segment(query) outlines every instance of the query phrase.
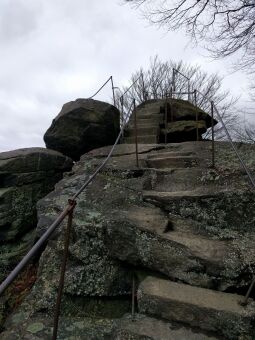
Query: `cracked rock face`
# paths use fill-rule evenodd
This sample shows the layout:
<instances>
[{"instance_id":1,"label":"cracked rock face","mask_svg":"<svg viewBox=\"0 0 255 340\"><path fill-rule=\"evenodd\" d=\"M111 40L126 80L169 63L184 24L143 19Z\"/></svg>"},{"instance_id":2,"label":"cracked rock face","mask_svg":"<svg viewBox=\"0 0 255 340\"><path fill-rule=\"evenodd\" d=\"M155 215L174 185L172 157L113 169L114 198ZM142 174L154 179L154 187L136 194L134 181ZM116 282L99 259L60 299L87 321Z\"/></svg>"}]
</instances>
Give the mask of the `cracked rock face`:
<instances>
[{"instance_id":1,"label":"cracked rock face","mask_svg":"<svg viewBox=\"0 0 255 340\"><path fill-rule=\"evenodd\" d=\"M51 191L56 183L61 179L64 171L69 171L73 164L71 159L55 151L42 148L30 148L26 149L21 149L8 152L4 152L0 154L0 251L1 255L0 264L1 269L0 274L0 279L3 279L8 269L17 263L20 258L24 256L33 243L35 238L35 227L37 222L36 213L36 205L37 201Z\"/></svg>"},{"instance_id":2,"label":"cracked rock face","mask_svg":"<svg viewBox=\"0 0 255 340\"><path fill-rule=\"evenodd\" d=\"M235 159L230 157L226 163L225 154L230 155L230 147L222 143L216 144L217 157L217 168L210 170L210 142L194 143L186 143L159 145L139 145L139 168L136 167L135 150L134 145L119 145L104 169L79 197L74 215L62 310L62 314L68 316L84 316L99 315L110 319L122 316L130 307L129 298L133 271L141 281L148 273L195 286L224 291L246 287L250 281L255 263L254 249L255 235L251 227L255 217L255 199ZM55 302L59 271L63 250L63 233L66 223L62 223L48 244L40 260L38 278L30 294L19 310L36 317L41 310L51 314ZM44 232L66 204L68 200L108 154L110 148L106 147L92 151L82 156L70 172L56 185L55 190L38 202L38 237ZM250 159L252 151L249 146L244 146L242 153ZM251 168L255 169L255 164L251 163Z\"/></svg>"}]
</instances>

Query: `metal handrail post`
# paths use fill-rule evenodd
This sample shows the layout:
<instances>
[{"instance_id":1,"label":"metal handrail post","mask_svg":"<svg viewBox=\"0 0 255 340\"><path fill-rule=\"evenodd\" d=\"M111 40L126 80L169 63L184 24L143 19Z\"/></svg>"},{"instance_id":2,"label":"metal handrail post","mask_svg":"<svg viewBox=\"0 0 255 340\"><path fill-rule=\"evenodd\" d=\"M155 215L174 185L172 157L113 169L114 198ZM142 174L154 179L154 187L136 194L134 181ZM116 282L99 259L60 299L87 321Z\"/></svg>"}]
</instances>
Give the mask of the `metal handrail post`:
<instances>
[{"instance_id":1,"label":"metal handrail post","mask_svg":"<svg viewBox=\"0 0 255 340\"><path fill-rule=\"evenodd\" d=\"M115 91L115 89L113 81L113 76L111 76L110 79L111 79L111 83L113 96L114 106L116 106Z\"/></svg>"},{"instance_id":2,"label":"metal handrail post","mask_svg":"<svg viewBox=\"0 0 255 340\"><path fill-rule=\"evenodd\" d=\"M137 127L137 119L136 106L136 102L134 98L133 103L134 115L135 131L135 144L136 160L136 166L139 167L138 150L138 144Z\"/></svg>"},{"instance_id":3,"label":"metal handrail post","mask_svg":"<svg viewBox=\"0 0 255 340\"><path fill-rule=\"evenodd\" d=\"M52 340L56 340L57 339L58 329L60 310L62 297L63 293L65 277L67 260L68 259L68 255L70 240L71 230L72 226L73 214L74 207L75 209L76 202L70 202L71 208L68 214L68 220L65 234L64 247L64 251L59 281L58 291L55 309L54 315L54 319L53 330Z\"/></svg>"},{"instance_id":4,"label":"metal handrail post","mask_svg":"<svg viewBox=\"0 0 255 340\"><path fill-rule=\"evenodd\" d=\"M211 101L211 121L212 137L212 168L215 168L215 146L214 129L214 103L215 102Z\"/></svg>"},{"instance_id":5,"label":"metal handrail post","mask_svg":"<svg viewBox=\"0 0 255 340\"><path fill-rule=\"evenodd\" d=\"M190 101L190 79L188 79L188 101Z\"/></svg>"},{"instance_id":6,"label":"metal handrail post","mask_svg":"<svg viewBox=\"0 0 255 340\"><path fill-rule=\"evenodd\" d=\"M132 280L132 311L131 309L132 321L136 320L135 319L135 274L133 271Z\"/></svg>"},{"instance_id":7,"label":"metal handrail post","mask_svg":"<svg viewBox=\"0 0 255 340\"><path fill-rule=\"evenodd\" d=\"M118 100L120 100L121 106L121 129L123 125L124 123L124 119L125 121L124 116L124 98L122 97ZM124 131L122 131L121 140L123 139L124 135Z\"/></svg>"},{"instance_id":8,"label":"metal handrail post","mask_svg":"<svg viewBox=\"0 0 255 340\"><path fill-rule=\"evenodd\" d=\"M254 275L250 286L249 287L249 288L244 298L244 300L240 303L243 305L247 305L248 301L249 298L254 286L255 286L255 277Z\"/></svg>"},{"instance_id":9,"label":"metal handrail post","mask_svg":"<svg viewBox=\"0 0 255 340\"><path fill-rule=\"evenodd\" d=\"M198 117L197 102L197 91L195 88L194 93L194 101L196 113L196 140L199 141L198 125Z\"/></svg>"},{"instance_id":10,"label":"metal handrail post","mask_svg":"<svg viewBox=\"0 0 255 340\"><path fill-rule=\"evenodd\" d=\"M165 131L164 132L164 141L166 145L167 143L167 116L168 116L167 112L168 108L167 102L167 98L166 96L165 105L164 120Z\"/></svg>"},{"instance_id":11,"label":"metal handrail post","mask_svg":"<svg viewBox=\"0 0 255 340\"><path fill-rule=\"evenodd\" d=\"M175 79L175 70L173 67L172 74L172 82L173 86L172 84L173 92L176 92Z\"/></svg>"}]
</instances>

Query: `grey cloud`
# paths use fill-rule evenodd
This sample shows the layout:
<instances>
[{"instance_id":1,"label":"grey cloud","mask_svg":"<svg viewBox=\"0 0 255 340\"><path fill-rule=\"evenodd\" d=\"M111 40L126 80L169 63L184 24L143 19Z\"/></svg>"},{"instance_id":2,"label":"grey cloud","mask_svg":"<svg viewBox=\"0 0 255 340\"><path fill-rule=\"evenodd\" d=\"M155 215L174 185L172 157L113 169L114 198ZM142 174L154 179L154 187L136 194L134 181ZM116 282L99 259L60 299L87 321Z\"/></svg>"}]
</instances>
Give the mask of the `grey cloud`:
<instances>
[{"instance_id":1,"label":"grey cloud","mask_svg":"<svg viewBox=\"0 0 255 340\"><path fill-rule=\"evenodd\" d=\"M221 63L217 62L209 64L201 58L199 51L193 48L185 48L187 41L182 33L166 34L160 30L156 30L140 19L139 14L128 6L119 6L120 0L0 0L0 40L1 46L0 81L0 151L19 147L44 145L42 137L47 128L64 103L70 100L91 95L110 75L114 75L114 80L117 86L127 83L131 73L141 66L147 67L150 56L157 54L163 59L171 58L177 60L183 59L188 62L202 63L202 68L214 71L215 67L225 73L225 66ZM106 89L98 98L109 101L110 95L110 89ZM233 83L238 90L240 77L236 76ZM229 82L231 86L231 77Z\"/></svg>"},{"instance_id":2,"label":"grey cloud","mask_svg":"<svg viewBox=\"0 0 255 340\"><path fill-rule=\"evenodd\" d=\"M40 12L38 4L34 1L28 0L2 0L0 4L0 40L3 44L3 42L9 43L15 40L23 37L32 32L36 29L37 25L36 17Z\"/></svg>"}]
</instances>

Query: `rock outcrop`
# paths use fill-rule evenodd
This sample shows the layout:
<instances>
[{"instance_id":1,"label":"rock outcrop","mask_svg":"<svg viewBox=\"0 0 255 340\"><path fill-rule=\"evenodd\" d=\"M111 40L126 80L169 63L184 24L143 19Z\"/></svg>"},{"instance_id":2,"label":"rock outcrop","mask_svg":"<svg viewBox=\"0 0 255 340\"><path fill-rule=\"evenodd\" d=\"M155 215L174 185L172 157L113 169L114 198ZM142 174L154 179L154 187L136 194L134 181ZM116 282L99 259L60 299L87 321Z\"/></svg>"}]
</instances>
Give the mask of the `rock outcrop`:
<instances>
[{"instance_id":1,"label":"rock outcrop","mask_svg":"<svg viewBox=\"0 0 255 340\"><path fill-rule=\"evenodd\" d=\"M34 242L35 236L35 229L37 222L37 218L36 205L37 201L53 190L54 186L62 177L63 172L70 170L73 164L71 159L55 151L42 148L28 148L15 150L8 152L4 152L0 154L0 251L1 255L0 262L0 281L4 278L9 269L19 261L25 254Z\"/></svg>"},{"instance_id":2,"label":"rock outcrop","mask_svg":"<svg viewBox=\"0 0 255 340\"><path fill-rule=\"evenodd\" d=\"M144 102L138 106L136 114L137 118L137 127L138 143L170 143L190 141L201 140L203 135L212 125L212 120L210 116L198 107L187 101L179 99L160 99L156 100L149 100ZM135 143L135 136L134 115L133 113L125 131L124 143ZM213 125L217 124L217 122L214 118Z\"/></svg>"},{"instance_id":3,"label":"rock outcrop","mask_svg":"<svg viewBox=\"0 0 255 340\"><path fill-rule=\"evenodd\" d=\"M79 160L80 156L86 152L93 149L113 144L119 132L120 122L120 114L117 108L107 103L91 99L78 99L65 104L64 104L61 111L53 121L51 126L46 132L44 136L44 140L47 148L59 151L75 160Z\"/></svg>"},{"instance_id":4,"label":"rock outcrop","mask_svg":"<svg viewBox=\"0 0 255 340\"><path fill-rule=\"evenodd\" d=\"M217 169L211 170L210 142L197 143L189 142L168 145L139 145L139 156L140 168L136 167L134 145L118 145L108 164L79 198L75 213L61 314L60 331L62 339L71 335L69 325L73 325L72 332L91 339L163 339L168 329L170 335L177 339L206 339L212 336L216 339L249 339L254 333L253 320L255 316L254 301L245 307L238 304L251 281L255 265L254 247L255 241L254 223L255 215L255 196L227 143L216 143ZM61 257L63 252L64 223L49 243L40 260L38 278L29 296L5 324L9 331L3 333L3 340L11 339L14 328L26 338L32 335L44 339L50 333L50 316L55 302ZM56 185L55 190L38 202L39 220L37 231L39 235L47 228L68 199L82 184L109 152L109 147L87 152L75 166L72 172ZM134 273L138 290L138 312L147 316L138 315L135 322L121 316L131 311L130 302L131 282ZM240 151L254 171L254 146L242 145ZM152 322L155 328L147 327L148 322ZM91 322L93 315L97 319ZM168 308L168 301L173 308ZM173 290L177 288L177 296Z\"/></svg>"}]
</instances>

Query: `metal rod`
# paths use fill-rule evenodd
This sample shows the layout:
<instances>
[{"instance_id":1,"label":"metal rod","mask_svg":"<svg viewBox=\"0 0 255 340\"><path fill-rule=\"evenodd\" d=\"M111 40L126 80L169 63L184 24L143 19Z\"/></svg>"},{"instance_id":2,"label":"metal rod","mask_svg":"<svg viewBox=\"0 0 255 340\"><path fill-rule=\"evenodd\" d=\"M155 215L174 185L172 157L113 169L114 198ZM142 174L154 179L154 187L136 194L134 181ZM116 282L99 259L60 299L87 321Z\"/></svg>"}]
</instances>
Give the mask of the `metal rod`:
<instances>
[{"instance_id":1,"label":"metal rod","mask_svg":"<svg viewBox=\"0 0 255 340\"><path fill-rule=\"evenodd\" d=\"M31 259L39 250L44 244L68 214L71 208L69 203L64 209L56 219L50 226L48 229L40 238L30 250L13 270L4 281L0 284L0 297L6 289L14 280L27 264ZM82 186L75 194L71 199L71 202L74 202L75 200L81 193L92 181L101 170L106 164L110 158L115 148L119 141L129 117L131 110L133 105L131 105L126 118L119 134L116 140L109 153L103 162L98 167L92 175L88 177L84 184Z\"/></svg>"},{"instance_id":2,"label":"metal rod","mask_svg":"<svg viewBox=\"0 0 255 340\"><path fill-rule=\"evenodd\" d=\"M112 76L109 77L109 78L99 89L93 96L89 97L89 99L93 99L93 97L95 97L103 88L112 78Z\"/></svg>"},{"instance_id":3,"label":"metal rod","mask_svg":"<svg viewBox=\"0 0 255 340\"><path fill-rule=\"evenodd\" d=\"M113 96L114 106L116 106L115 91L115 89L113 81L113 77L111 75L110 80L111 78L111 83Z\"/></svg>"},{"instance_id":4,"label":"metal rod","mask_svg":"<svg viewBox=\"0 0 255 340\"><path fill-rule=\"evenodd\" d=\"M197 101L197 91L195 88L194 93L194 98L196 113L196 140L199 141L198 125L198 116Z\"/></svg>"},{"instance_id":5,"label":"metal rod","mask_svg":"<svg viewBox=\"0 0 255 340\"><path fill-rule=\"evenodd\" d=\"M212 168L216 167L215 166L215 146L214 129L214 103L215 102L211 101L211 121L212 137Z\"/></svg>"},{"instance_id":6,"label":"metal rod","mask_svg":"<svg viewBox=\"0 0 255 340\"><path fill-rule=\"evenodd\" d=\"M165 129L164 134L164 141L166 145L167 143L167 108L168 110L167 104L167 100L166 98L165 105L164 120Z\"/></svg>"},{"instance_id":7,"label":"metal rod","mask_svg":"<svg viewBox=\"0 0 255 340\"><path fill-rule=\"evenodd\" d=\"M145 91L144 80L143 73L141 72L142 86L142 91L143 101L145 101L146 100L145 95Z\"/></svg>"},{"instance_id":8,"label":"metal rod","mask_svg":"<svg viewBox=\"0 0 255 340\"><path fill-rule=\"evenodd\" d=\"M250 286L249 287L248 292L247 290L246 296L245 296L243 301L242 304L243 305L247 305L248 301L249 298L254 286L255 286L255 276L254 276Z\"/></svg>"},{"instance_id":9,"label":"metal rod","mask_svg":"<svg viewBox=\"0 0 255 340\"><path fill-rule=\"evenodd\" d=\"M53 331L52 340L56 340L57 338L59 319L61 303L63 293L65 277L67 260L68 258L69 245L70 241L70 237L72 225L73 214L73 210L75 206L75 203L72 204L72 209L69 211L68 216L68 220L65 234L64 249L63 259L62 262L60 275L59 282L58 291L55 309L54 314L54 318Z\"/></svg>"},{"instance_id":10,"label":"metal rod","mask_svg":"<svg viewBox=\"0 0 255 340\"><path fill-rule=\"evenodd\" d=\"M132 321L136 320L135 319L135 275L133 271L132 280Z\"/></svg>"},{"instance_id":11,"label":"metal rod","mask_svg":"<svg viewBox=\"0 0 255 340\"><path fill-rule=\"evenodd\" d=\"M175 83L175 70L173 67L172 76L172 82L173 84L172 89L173 87L173 94L176 90Z\"/></svg>"},{"instance_id":12,"label":"metal rod","mask_svg":"<svg viewBox=\"0 0 255 340\"><path fill-rule=\"evenodd\" d=\"M226 134L233 149L240 162L248 177L250 181L253 188L254 190L255 188L255 182L251 174L243 160L239 154L236 148L228 131L223 120L218 111L216 106L214 104L214 110L216 113L221 123Z\"/></svg>"},{"instance_id":13,"label":"metal rod","mask_svg":"<svg viewBox=\"0 0 255 340\"><path fill-rule=\"evenodd\" d=\"M50 226L48 229L40 238L34 245L30 250L19 263L8 276L2 283L0 286L0 297L6 289L14 280L28 263L31 259L40 249L64 219L68 214L70 210L70 205L68 205L57 218Z\"/></svg>"},{"instance_id":14,"label":"metal rod","mask_svg":"<svg viewBox=\"0 0 255 340\"><path fill-rule=\"evenodd\" d=\"M190 101L190 93L191 95L190 90L190 79L188 79L188 101Z\"/></svg>"},{"instance_id":15,"label":"metal rod","mask_svg":"<svg viewBox=\"0 0 255 340\"><path fill-rule=\"evenodd\" d=\"M140 75L129 87L122 95L120 98L124 97L124 96L134 85L143 75L142 72Z\"/></svg>"},{"instance_id":16,"label":"metal rod","mask_svg":"<svg viewBox=\"0 0 255 340\"><path fill-rule=\"evenodd\" d=\"M133 101L134 112L134 116L135 130L135 142L136 158L136 166L139 167L138 152L138 143L137 128L137 118L136 105L135 98Z\"/></svg>"}]
</instances>

